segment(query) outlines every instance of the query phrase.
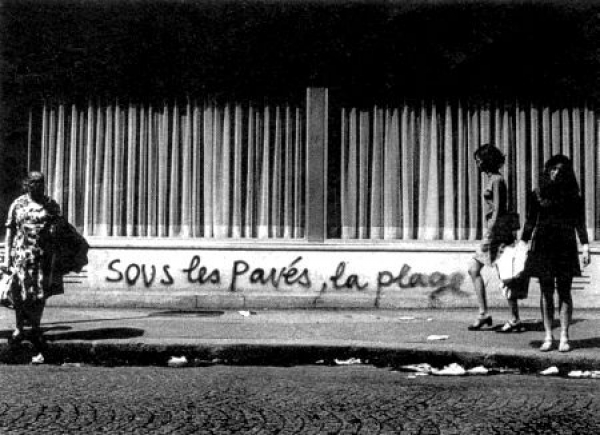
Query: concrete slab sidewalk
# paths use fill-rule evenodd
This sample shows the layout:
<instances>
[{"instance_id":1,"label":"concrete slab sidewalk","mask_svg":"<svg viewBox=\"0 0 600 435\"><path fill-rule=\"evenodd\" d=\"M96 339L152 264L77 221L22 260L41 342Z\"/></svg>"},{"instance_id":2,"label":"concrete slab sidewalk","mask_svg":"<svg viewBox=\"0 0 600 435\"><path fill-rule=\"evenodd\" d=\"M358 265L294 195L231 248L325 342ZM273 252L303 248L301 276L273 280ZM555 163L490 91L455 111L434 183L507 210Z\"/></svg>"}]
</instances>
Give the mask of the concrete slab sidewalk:
<instances>
[{"instance_id":1,"label":"concrete slab sidewalk","mask_svg":"<svg viewBox=\"0 0 600 435\"><path fill-rule=\"evenodd\" d=\"M563 372L570 370L600 370L600 310L576 310L571 331L572 352L560 353L556 350L546 353L538 351L544 334L537 310L523 310L522 318L528 329L522 333L500 334L491 329L474 332L466 330L476 314L473 310L285 310L236 311L200 310L186 311L147 309L95 309L48 307L44 316L43 327L47 341L46 362L53 364L71 363L165 365L171 356L185 356L191 364L199 365L215 363L277 365L327 363L355 358L380 366L398 366L404 364L427 362L438 367L455 362L470 368L476 366L517 368L526 371L539 371L555 364ZM29 363L33 351L28 342L16 347L7 345L14 323L14 311L0 308L0 362L12 364ZM498 310L493 313L495 329L503 324L507 315L506 311ZM440 340L428 339L435 335L448 337Z\"/></svg>"}]
</instances>

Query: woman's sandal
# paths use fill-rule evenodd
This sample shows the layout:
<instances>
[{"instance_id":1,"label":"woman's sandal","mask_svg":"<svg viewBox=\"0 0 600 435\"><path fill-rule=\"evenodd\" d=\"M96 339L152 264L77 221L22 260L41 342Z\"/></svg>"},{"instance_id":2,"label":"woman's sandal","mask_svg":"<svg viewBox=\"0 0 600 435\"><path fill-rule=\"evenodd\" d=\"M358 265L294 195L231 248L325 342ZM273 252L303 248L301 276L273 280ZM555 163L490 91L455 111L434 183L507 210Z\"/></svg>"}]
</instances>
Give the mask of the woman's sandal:
<instances>
[{"instance_id":1,"label":"woman's sandal","mask_svg":"<svg viewBox=\"0 0 600 435\"><path fill-rule=\"evenodd\" d=\"M514 322L512 321L508 321L499 329L495 331L498 333L516 333L525 332L525 327L522 323L521 321Z\"/></svg>"},{"instance_id":2,"label":"woman's sandal","mask_svg":"<svg viewBox=\"0 0 600 435\"><path fill-rule=\"evenodd\" d=\"M571 347L568 340L560 340L559 346L558 348L559 352L569 352L571 349Z\"/></svg>"},{"instance_id":3,"label":"woman's sandal","mask_svg":"<svg viewBox=\"0 0 600 435\"><path fill-rule=\"evenodd\" d=\"M492 317L488 315L489 316L487 316L483 318L478 318L474 324L468 326L468 330L473 331L480 330L484 326L492 327Z\"/></svg>"},{"instance_id":4,"label":"woman's sandal","mask_svg":"<svg viewBox=\"0 0 600 435\"><path fill-rule=\"evenodd\" d=\"M541 352L546 352L551 351L554 345L554 340L552 339L546 339L541 346L540 349Z\"/></svg>"}]
</instances>

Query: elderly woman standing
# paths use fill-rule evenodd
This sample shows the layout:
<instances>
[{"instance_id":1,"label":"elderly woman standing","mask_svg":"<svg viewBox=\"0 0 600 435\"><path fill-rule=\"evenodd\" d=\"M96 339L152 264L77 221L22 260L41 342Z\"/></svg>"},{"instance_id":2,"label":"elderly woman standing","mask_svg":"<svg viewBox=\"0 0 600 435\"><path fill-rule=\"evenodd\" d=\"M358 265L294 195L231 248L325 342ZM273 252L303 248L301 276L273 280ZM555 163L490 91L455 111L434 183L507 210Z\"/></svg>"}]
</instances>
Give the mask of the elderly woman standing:
<instances>
[{"instance_id":1,"label":"elderly woman standing","mask_svg":"<svg viewBox=\"0 0 600 435\"><path fill-rule=\"evenodd\" d=\"M550 350L555 346L552 331L554 315L554 297L555 289L558 294L560 310L560 338L558 350L562 352L570 352L569 331L573 308L571 292L573 277L581 275L578 253L577 236L582 246L583 256L582 260L584 267L590 263L588 237L585 225L585 213L584 204L570 159L563 155L555 155L546 162L539 187L530 194L525 225L521 238L523 242L530 242L527 270L528 275L539 278L541 293L541 305L545 335L544 341L540 348L543 353Z\"/></svg>"},{"instance_id":2,"label":"elderly woman standing","mask_svg":"<svg viewBox=\"0 0 600 435\"><path fill-rule=\"evenodd\" d=\"M45 195L45 176L39 172L31 172L24 182L25 194L17 198L10 207L6 226L5 259L3 269L12 271L15 277L13 294L16 319L16 328L11 337L12 343L20 343L24 337L24 327L26 322L31 325L31 341L38 354L32 358L32 363L44 363L43 350L44 344L40 325L46 299L52 295L63 293L62 275L54 271L53 239L52 234L54 226L60 215L60 208L56 202Z\"/></svg>"}]
</instances>

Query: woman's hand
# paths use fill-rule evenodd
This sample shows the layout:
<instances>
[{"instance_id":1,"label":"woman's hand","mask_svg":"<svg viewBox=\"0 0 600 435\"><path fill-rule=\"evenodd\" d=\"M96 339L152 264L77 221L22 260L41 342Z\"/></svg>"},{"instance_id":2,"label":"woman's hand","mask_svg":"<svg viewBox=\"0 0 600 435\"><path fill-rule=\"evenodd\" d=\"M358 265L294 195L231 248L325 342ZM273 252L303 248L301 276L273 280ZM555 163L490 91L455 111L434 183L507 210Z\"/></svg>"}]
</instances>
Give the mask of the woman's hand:
<instances>
[{"instance_id":1,"label":"woman's hand","mask_svg":"<svg viewBox=\"0 0 600 435\"><path fill-rule=\"evenodd\" d=\"M11 267L10 260L6 260L0 264L0 270L5 273L8 273L10 270L10 265Z\"/></svg>"},{"instance_id":2,"label":"woman's hand","mask_svg":"<svg viewBox=\"0 0 600 435\"><path fill-rule=\"evenodd\" d=\"M586 267L590 264L591 260L589 250L589 246L590 245L586 244L582 246L582 253L583 251L582 260L583 266Z\"/></svg>"}]
</instances>

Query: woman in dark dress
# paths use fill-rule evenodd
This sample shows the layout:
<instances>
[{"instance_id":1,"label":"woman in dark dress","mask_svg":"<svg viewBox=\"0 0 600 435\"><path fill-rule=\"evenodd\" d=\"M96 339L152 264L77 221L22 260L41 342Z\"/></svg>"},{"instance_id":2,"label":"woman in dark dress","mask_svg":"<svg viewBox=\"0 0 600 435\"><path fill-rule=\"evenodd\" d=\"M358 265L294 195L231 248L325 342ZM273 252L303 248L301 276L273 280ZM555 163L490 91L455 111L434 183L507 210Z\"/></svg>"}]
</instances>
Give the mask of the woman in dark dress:
<instances>
[{"instance_id":1,"label":"woman in dark dress","mask_svg":"<svg viewBox=\"0 0 600 435\"><path fill-rule=\"evenodd\" d=\"M539 279L541 294L541 305L545 335L544 341L540 349L543 353L550 350L555 346L552 331L554 315L554 291L558 292L560 312L560 334L559 351L568 352L571 348L569 342L569 328L572 317L573 305L571 291L573 277L581 275L578 253L577 235L582 246L583 254L582 265L587 266L590 262L588 237L585 225L584 204L570 159L563 155L555 155L546 162L538 190L534 190L529 197L526 220L521 239L525 242L530 242L527 269L528 274Z\"/></svg>"}]
</instances>

